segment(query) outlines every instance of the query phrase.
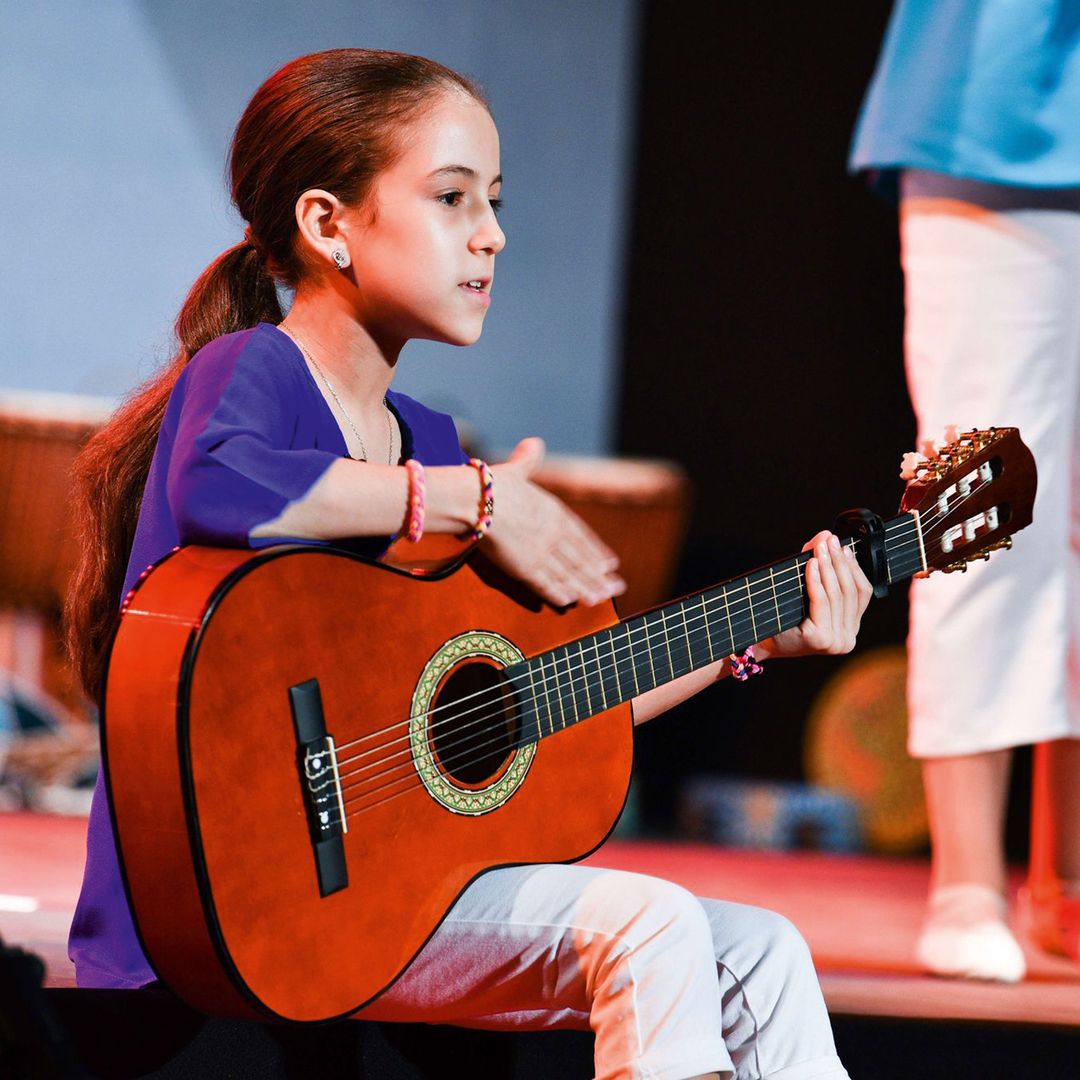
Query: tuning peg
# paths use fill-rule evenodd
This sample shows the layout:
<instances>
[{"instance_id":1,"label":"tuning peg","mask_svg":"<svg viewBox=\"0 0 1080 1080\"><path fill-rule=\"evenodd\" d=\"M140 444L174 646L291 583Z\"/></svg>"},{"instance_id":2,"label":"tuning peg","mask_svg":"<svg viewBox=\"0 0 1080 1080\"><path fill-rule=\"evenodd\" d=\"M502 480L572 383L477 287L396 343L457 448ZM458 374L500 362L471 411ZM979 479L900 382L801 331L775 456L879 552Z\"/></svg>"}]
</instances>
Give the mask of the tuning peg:
<instances>
[{"instance_id":1,"label":"tuning peg","mask_svg":"<svg viewBox=\"0 0 1080 1080\"><path fill-rule=\"evenodd\" d=\"M913 451L903 454L901 462L900 478L906 481L910 481L915 479L920 468L924 467L925 463L918 453Z\"/></svg>"},{"instance_id":2,"label":"tuning peg","mask_svg":"<svg viewBox=\"0 0 1080 1080\"><path fill-rule=\"evenodd\" d=\"M970 562L979 561L988 561L990 558L990 551L986 549L972 554L966 557L966 561Z\"/></svg>"},{"instance_id":3,"label":"tuning peg","mask_svg":"<svg viewBox=\"0 0 1080 1080\"><path fill-rule=\"evenodd\" d=\"M922 441L918 448L923 457L928 460L935 460L938 456L938 449L935 443L932 439L927 438Z\"/></svg>"},{"instance_id":4,"label":"tuning peg","mask_svg":"<svg viewBox=\"0 0 1080 1080\"><path fill-rule=\"evenodd\" d=\"M1013 546L1013 538L1008 536L988 546L985 550L989 552L996 550L1011 550Z\"/></svg>"},{"instance_id":5,"label":"tuning peg","mask_svg":"<svg viewBox=\"0 0 1080 1080\"><path fill-rule=\"evenodd\" d=\"M955 444L959 441L958 428L954 423L946 426L944 433L944 440L947 445L951 445Z\"/></svg>"},{"instance_id":6,"label":"tuning peg","mask_svg":"<svg viewBox=\"0 0 1080 1080\"><path fill-rule=\"evenodd\" d=\"M967 560L961 560L951 564L949 564L942 569L942 572L947 574L957 572L966 573L968 568Z\"/></svg>"}]
</instances>

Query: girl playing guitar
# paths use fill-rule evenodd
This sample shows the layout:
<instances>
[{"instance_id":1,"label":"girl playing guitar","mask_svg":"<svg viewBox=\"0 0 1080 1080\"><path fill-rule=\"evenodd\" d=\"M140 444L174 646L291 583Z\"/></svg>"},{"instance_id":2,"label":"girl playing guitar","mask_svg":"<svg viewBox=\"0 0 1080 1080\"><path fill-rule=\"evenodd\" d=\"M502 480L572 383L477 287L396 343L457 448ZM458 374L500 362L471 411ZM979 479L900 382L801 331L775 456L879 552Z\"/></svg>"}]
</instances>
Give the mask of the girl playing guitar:
<instances>
[{"instance_id":1,"label":"girl playing guitar","mask_svg":"<svg viewBox=\"0 0 1080 1080\"><path fill-rule=\"evenodd\" d=\"M351 49L302 56L271 77L256 93L239 123L231 153L232 197L247 225L245 239L216 259L194 285L176 322L180 348L169 367L131 398L88 446L78 467L85 548L69 605L70 642L88 691L99 697L120 602L146 568L180 544L256 547L288 541L341 546L375 556L400 532L482 533L478 554L525 583L550 605L596 604L622 592L615 556L578 518L529 479L544 451L538 439L525 439L504 464L466 463L450 419L389 388L402 347L414 337L467 346L478 339L491 299L495 257L507 241L497 218L501 185L498 135L485 101L473 83L436 63L407 55ZM693 896L669 882L572 864L493 869L472 883L404 974L359 1016L504 1028L591 1027L596 1033L596 1073L601 1077L784 1076L786 1080L847 1076L835 1053L829 1023L807 948L790 923L769 912ZM767 658L850 651L872 590L849 551L823 532L807 545L808 619L743 656L724 660L641 695L632 703L639 724L734 671L743 678ZM123 888L105 791L100 780L90 820L86 874L69 942L80 986L135 988L157 978L139 943ZM287 315L279 306L277 284L295 291Z\"/></svg>"}]
</instances>

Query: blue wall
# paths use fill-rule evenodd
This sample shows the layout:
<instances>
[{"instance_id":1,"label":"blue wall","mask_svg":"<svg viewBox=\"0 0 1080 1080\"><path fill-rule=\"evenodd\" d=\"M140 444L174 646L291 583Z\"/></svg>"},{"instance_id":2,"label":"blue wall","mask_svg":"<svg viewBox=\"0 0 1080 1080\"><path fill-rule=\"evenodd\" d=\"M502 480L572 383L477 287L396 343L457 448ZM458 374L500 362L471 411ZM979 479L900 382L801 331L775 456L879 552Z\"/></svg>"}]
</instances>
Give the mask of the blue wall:
<instances>
[{"instance_id":1,"label":"blue wall","mask_svg":"<svg viewBox=\"0 0 1080 1080\"><path fill-rule=\"evenodd\" d=\"M429 343L409 345L394 385L476 424L490 446L509 447L523 434L541 434L559 451L602 451L611 445L625 222L628 204L638 6L635 0L395 0L385 3L186 0L99 0L91 5L47 1L5 6L0 18L0 246L0 387L80 392L119 398L172 353L171 325L186 290L208 261L240 238L241 226L230 206L224 179L226 151L233 127L249 96L266 76L295 55L330 47L367 45L426 54L475 76L487 90L501 132L508 247L500 259L494 302L481 343L466 351Z\"/></svg>"}]
</instances>

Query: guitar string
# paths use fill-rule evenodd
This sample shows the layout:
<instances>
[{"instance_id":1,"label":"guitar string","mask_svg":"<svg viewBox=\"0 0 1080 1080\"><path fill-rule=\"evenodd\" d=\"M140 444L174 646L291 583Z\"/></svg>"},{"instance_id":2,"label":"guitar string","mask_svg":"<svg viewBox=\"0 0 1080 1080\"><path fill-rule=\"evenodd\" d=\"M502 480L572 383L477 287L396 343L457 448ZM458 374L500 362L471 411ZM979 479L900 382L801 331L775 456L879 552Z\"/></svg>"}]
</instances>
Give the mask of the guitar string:
<instances>
[{"instance_id":1,"label":"guitar string","mask_svg":"<svg viewBox=\"0 0 1080 1080\"><path fill-rule=\"evenodd\" d=\"M616 666L637 643L636 637L648 636L649 629L659 626L659 621L649 625L643 622L639 628L621 629L629 624L623 623L607 629L612 633L606 645L611 646L601 663L605 667ZM494 688L484 688L444 706L416 714L379 730L376 734L382 734L402 728L419 719L429 719L438 712L461 705L482 696L494 701L505 693L505 685ZM694 631L709 622L709 614L716 616L724 598L719 597L708 600L703 597L693 615L683 614L681 630ZM801 571L797 578L797 589L780 588L764 590L751 594L751 605L755 608L764 603L769 607L786 600L803 588ZM540 680L530 679L528 690L547 694L550 685L564 678L564 672L556 670L552 675L545 674L541 665ZM391 744L384 742L343 760L339 764L348 764L370 755ZM469 709L454 714L453 720L457 721L484 706L487 701L481 700ZM773 575L778 585L787 586L794 568L781 575ZM748 616L740 609L735 615L741 628ZM676 626L679 622L679 617L675 615L662 621ZM342 744L342 748L355 746L363 740L358 739ZM549 654L550 650L523 663L532 663ZM434 729L444 722L440 720L428 726ZM603 628L595 634L586 636L595 637L604 632ZM550 664L555 667L557 660L553 656ZM720 621L731 622L720 615ZM767 593L767 600L760 600ZM563 659L569 660L569 652ZM735 641L741 635L734 635Z\"/></svg>"},{"instance_id":2,"label":"guitar string","mask_svg":"<svg viewBox=\"0 0 1080 1080\"><path fill-rule=\"evenodd\" d=\"M429 718L441 711L464 703L480 695L490 693L490 689L486 688L475 692L445 706L440 706L425 713L414 714L375 730L360 737L338 745L338 751L349 749L382 734L387 733L409 724L416 719ZM801 588L802 570L812 553L801 553L793 558L797 565L788 568L778 574L773 574L772 581L767 587L747 592L751 607L756 609L759 604L769 602L774 591L773 584L785 584L792 574L796 574ZM705 605L719 605L729 599L737 592L748 589L746 585L739 586L738 589L726 589L723 583L695 595L702 597L700 620L707 620L709 612ZM353 757L342 760L339 764L349 763L380 749L387 744L380 744ZM718 589L723 594L708 601L704 599L704 593ZM626 632L625 637L628 644L632 636L632 632ZM623 649L623 645L612 651L612 656ZM744 603L744 599L740 596L737 602ZM853 541L851 547L857 546L858 541ZM607 628L615 632L617 627ZM696 597L692 596L686 599L692 600ZM648 618L648 613L640 618ZM805 555L805 561L799 562ZM638 617L632 616L631 621ZM454 714L456 720L459 714ZM495 693L501 693L501 689Z\"/></svg>"},{"instance_id":3,"label":"guitar string","mask_svg":"<svg viewBox=\"0 0 1080 1080\"><path fill-rule=\"evenodd\" d=\"M556 660L552 658L553 675L544 674L540 681L531 680L528 686L521 685L519 692L529 691L547 696L551 686L564 683L568 674L572 685L578 672L584 672L587 680L589 670L595 669L599 674L603 669L616 670L621 661L639 654L635 651L642 638L648 636L647 627L642 623L642 634L636 637L633 630L624 632L622 641L599 663L571 661L569 652L565 656L566 663L562 671L556 668ZM415 720L429 718L439 711L463 704L473 698L487 694L486 699L448 718L428 725L427 730L432 731L447 723L457 723L470 714L505 696L507 689L505 684L495 688L487 688L425 713L418 713L408 719L381 729L383 733L407 726ZM756 608L761 605L771 610L803 592L801 566L784 571L786 579L774 574L777 584L786 585L795 569L799 570L795 588L767 589L752 594L751 606ZM678 628L674 639L676 647L680 649L679 636L683 633L694 633L709 624L709 604L718 609L724 598L703 599L696 613L689 617L683 616L681 627L677 616L672 616L670 622ZM339 767L358 761L399 742L408 741L408 734L389 740L353 756L339 760ZM742 630L748 625L753 626L754 620L750 614L740 611L731 619L721 617L717 625L726 623L733 632L736 625ZM345 775L349 776L372 766L364 766ZM732 633L733 642L743 635ZM342 747L355 745L361 740L355 740ZM646 652L652 651L646 641ZM614 633L608 643L615 640Z\"/></svg>"},{"instance_id":4,"label":"guitar string","mask_svg":"<svg viewBox=\"0 0 1080 1080\"><path fill-rule=\"evenodd\" d=\"M799 589L795 590L788 590L784 593L779 593L773 588L760 590L757 595L767 594L770 592L774 593L773 601L778 607L781 597L786 597L791 595L796 591L801 595L802 591L801 576L801 567L797 565L784 572L789 574L797 570L800 571ZM361 773L372 768L385 764L396 756L404 756L407 752L407 750L394 755L381 758L376 761L351 772L345 774L339 779L345 779L357 776ZM499 727L505 722L505 713L501 708L497 713L491 714L478 718L459 728L458 734L466 728L475 726L487 720L497 718L500 722ZM577 692L573 689L576 679L574 673L574 669L571 665L569 659L569 652L563 657L567 662L567 672L570 676L568 687L571 695L571 705L576 714L577 708L577 704L574 696ZM401 768L401 766L397 766L370 777L363 781L354 781L354 783L343 785L343 790L355 788L362 783L370 783L388 775L393 771ZM464 743L470 743L476 738L477 734L483 734L486 732L475 732L449 744L440 750L440 758L447 752ZM673 641L680 663L691 658L691 647L689 641L685 656L677 636L668 642L669 654L672 642ZM627 635L627 649L636 660L638 655L635 646L642 643L639 641L634 641L632 635ZM550 698L546 702L548 709L548 715L549 731L553 731L555 722L554 717L554 712L551 706ZM576 669L581 672L581 681L587 684L589 676L589 665L586 663L581 665ZM898 523L888 531L895 531L900 528L906 528L910 530L913 526L913 520L909 519L908 521ZM504 736L500 736L495 739L481 744L472 746L470 752L474 752L479 749L494 742L504 741ZM551 678L543 680L545 683L562 681L564 678L556 669L554 674ZM370 789L352 796L354 803L357 798L365 798L371 795L374 791ZM508 692L508 688L504 686L497 688L495 692L497 697L505 698ZM456 715L448 721L444 721L440 723L457 721L474 709ZM688 635L691 628L690 626L691 620L687 620L684 614L684 632ZM446 759L447 763L455 761L460 757L460 753ZM745 627L746 617L739 619L740 628ZM408 754L408 759L404 764L407 768L411 763L412 754ZM890 554L897 555L897 546L893 544L893 549ZM542 722L537 710L538 731L540 730L539 726ZM651 644L646 640L646 651L651 651ZM374 752L374 749L385 749L390 743L378 748L374 748L370 753ZM933 525L933 514L928 519L929 524ZM754 594L748 589L747 594L752 598ZM751 598L751 608L757 606ZM704 599L701 605L704 612L705 602ZM646 631L645 635L647 639L647 629L644 625L642 629ZM753 622L752 611L750 614L751 625ZM734 629L729 618L729 628ZM597 675L599 673L599 666L597 663L596 668ZM347 760L350 761L359 760L355 757ZM850 545L855 548L857 541ZM460 700L459 702L450 703L453 705L460 704ZM430 730L439 725L431 725ZM909 548L916 545L906 544ZM673 671L675 667L673 662L671 666ZM545 687L543 690L546 696L547 691ZM554 668L555 662L554 657L552 662ZM775 583L776 575L772 575ZM562 711L561 701L560 703L560 711ZM565 712L563 726L565 726ZM584 659L584 654L582 653L582 659ZM808 559L809 554L805 553Z\"/></svg>"},{"instance_id":5,"label":"guitar string","mask_svg":"<svg viewBox=\"0 0 1080 1080\"><path fill-rule=\"evenodd\" d=\"M506 709L500 708L498 712L486 714L458 727L454 734L459 737L437 750L440 758L447 766L461 759L459 754L447 756L449 751L469 743L469 752L474 752L496 743L505 741L505 734L500 734L491 740L478 744L474 742L478 735L486 734L488 730L505 727ZM405 757L405 761L366 778L341 785L342 791L354 789L361 785L368 785L402 769L411 770L413 758L411 747L407 746L395 754L381 757L375 761L342 775L341 780L356 778L362 773L387 764L397 757ZM556 668L554 676L544 681L559 683L567 688L571 697L571 707L577 721L577 691L574 685L579 682L587 688L591 672L601 675L599 663L586 662L573 667L570 662L569 654L565 654L566 672L570 677L568 681ZM692 661L693 646L688 639L691 632L696 633L700 626L693 625L703 621L707 623L707 619L692 620L684 618L684 635L678 633L667 642L671 659L670 666L673 678L678 667ZM781 601L786 605L789 599L798 593L801 607L802 587L800 574L799 588L776 593L774 600L777 612ZM636 648L643 641L633 639L632 635L628 635L628 650L634 659L653 651L649 642L645 641L646 650L640 651ZM553 732L558 723L551 701L546 699L549 733ZM495 726L483 731L464 734L468 728L472 728L489 720L496 720ZM355 793L350 797L352 801L369 796L373 790L369 787L363 791ZM542 728L543 720L537 708L535 712L538 733ZM510 691L506 686L499 689L499 696L505 698ZM748 616L737 620L741 630L746 627ZM454 717L455 721L468 714L469 710ZM444 722L427 727L429 733ZM566 727L565 714L560 703L560 710L564 713L564 721L560 728ZM407 737L396 741L411 742ZM734 627L729 619L729 629L733 631ZM591 698L586 688L587 701ZM581 659L585 660L584 654L580 652ZM711 642L707 642L712 653ZM359 758L347 759L353 762ZM682 644L685 636L686 646ZM518 687L519 692L525 688Z\"/></svg>"},{"instance_id":6,"label":"guitar string","mask_svg":"<svg viewBox=\"0 0 1080 1080\"><path fill-rule=\"evenodd\" d=\"M374 789L369 789L363 793L352 796L349 805L356 806L356 803L367 798L381 790L385 790L388 787L392 787L405 781L410 781L410 787L389 795L385 798L375 803L369 803L350 812L347 816L354 816L355 814L382 804L397 795L406 793L406 790L411 790L415 789L419 782L419 777L410 769L408 769L405 776L398 777L398 779L382 785ZM924 535L928 534L930 525L934 524L934 516L940 517L941 513L937 515L929 515L924 524L928 527L924 531ZM908 543L901 546L908 548L916 547L917 543ZM502 741L502 736L498 739L494 740L489 740L488 743L481 744L480 748L494 741ZM974 493L974 489L969 495L964 497L963 502ZM894 550L890 553L895 555L898 551L894 544ZM588 670L583 665L580 670L584 671ZM947 512L952 513L955 508L955 506ZM913 522L902 523L903 524L913 525ZM631 647L637 643L631 642ZM504 715L500 713L500 718ZM478 749L475 746L473 750Z\"/></svg>"},{"instance_id":7,"label":"guitar string","mask_svg":"<svg viewBox=\"0 0 1080 1080\"><path fill-rule=\"evenodd\" d=\"M553 730L557 722L549 695L551 684L567 686L571 697L572 707L576 711L577 682L587 691L591 672L604 677L600 660L589 661L579 649L580 662L571 660L569 651L562 658L565 662L565 674L558 669L556 658L552 659L552 675L544 677L539 684L532 679L528 688L535 696L538 690L544 697L547 708L549 730ZM429 733L450 722L457 726L457 735L465 734L458 742L470 741L475 738L475 733L466 730L490 719L505 717L505 712L501 703L512 690L505 684L498 687L478 691L476 695L487 694L486 699L469 709L457 712L451 717L426 726ZM683 614L682 635L677 629L674 636L665 640L670 656L672 646L680 664L691 659L692 645L689 641L689 634L698 632L704 623L708 627L708 602L703 599L700 605L700 613L690 618ZM749 595L759 597L765 595L764 605L771 615L772 609L779 613L780 603L787 605L788 601L797 594L801 600L803 592L801 566L797 565L784 572L790 575L798 570L798 578L795 589L764 589ZM643 624L642 628L645 647L644 654L637 649L643 643L640 637L635 639L633 632L625 634L623 644L617 649L611 650L615 665L609 660L604 661L608 669L614 671L618 679L618 653L628 653L635 665L638 658L653 651L648 638L647 627ZM340 777L342 781L352 779L392 761L397 757L412 757L407 745L396 754L384 755L358 768L342 773ZM388 740L362 753L339 761L339 767L361 760L396 744L407 744L412 741L408 734L397 739ZM730 616L726 619L733 642L743 635L735 632L736 624L741 632L746 630L748 621L752 630L755 623L753 612L738 614L734 620ZM464 724L460 722L471 713L494 703L494 699L499 699L500 707L496 713L487 713ZM450 707L459 706L469 699L465 698L450 703ZM457 743L452 742L442 748L442 752L452 750ZM344 784L344 788L353 788L363 781L355 780L352 784ZM783 575L774 575L773 579L783 584ZM703 643L712 651L711 637ZM756 610L758 606L757 600L751 599L751 607ZM514 688L520 694L526 690L524 686ZM542 722L538 707L536 713L538 724ZM715 607L722 598L715 598L711 603ZM367 777L368 783L382 774ZM683 637L688 641L685 649L682 642ZM432 710L426 715L431 716L437 710ZM417 714L417 719L423 718L424 714ZM678 623L677 617L673 617L672 622ZM672 662L672 670L677 666ZM566 675L571 676L567 682Z\"/></svg>"},{"instance_id":8,"label":"guitar string","mask_svg":"<svg viewBox=\"0 0 1080 1080\"><path fill-rule=\"evenodd\" d=\"M485 714L453 729L454 740L437 749L438 757L447 765L460 759L459 755L447 756L449 751L467 745L470 753L502 740L503 735L476 745L473 740L489 732L503 728L507 714L505 709ZM405 744L401 749L340 776L339 780L353 779L353 783L341 783L341 792L378 781L401 769L411 770L414 758L410 736L393 741ZM578 664L574 668L568 663L566 669L569 679L559 673L547 680L565 687L573 700L577 693L575 684L585 687L592 671L602 676L599 665ZM692 658L690 649L675 638L671 666L673 674L681 664ZM652 652L647 642L638 639L630 641L627 650L633 663ZM579 719L559 725L553 704L547 699L549 734L571 725ZM453 717L428 727L424 734L431 734L436 727L456 721L460 717ZM467 731L489 721L494 721L493 726L476 731ZM535 713L538 733L542 728L543 720L538 709ZM354 779L372 768L382 770L362 779ZM389 765L396 758L404 758L398 765ZM507 687L502 689L504 697L512 692ZM788 597L796 595L796 590L789 590ZM424 749L422 756L430 756L431 752ZM748 620L740 620L740 626L745 626ZM688 622L688 632L695 632ZM646 647L642 650L636 647L644 643ZM365 797L371 793L370 789L363 792ZM359 797L355 792L350 798ZM576 701L573 707L576 713Z\"/></svg>"},{"instance_id":9,"label":"guitar string","mask_svg":"<svg viewBox=\"0 0 1080 1080\"><path fill-rule=\"evenodd\" d=\"M550 678L546 678L541 685L541 691L545 696L545 703L547 707L549 732L553 731L556 721L550 699L547 695L548 691L546 684L553 682L565 684L571 696L571 707L576 715L577 707L575 683L580 681L586 689L587 701L589 700L588 689L590 667L589 662L585 660L584 652L579 650L579 656L586 662L577 667L577 671L581 673L580 680L575 676L575 669L571 666L569 653L564 654L563 658L566 662L567 673L570 677L568 684L564 680L564 676L557 670L555 657L552 661L553 674ZM385 769L381 772L363 779L353 779L372 769L387 765L399 756L407 759L405 765L409 764L412 757L407 746L395 754L384 755L372 762L343 774L340 779L352 779L352 784L343 784L343 791L355 788L362 784L369 784L389 774L394 769ZM501 706L496 713L486 714L458 727L457 734L458 738L440 749L440 754L444 754L452 750L457 746L475 739L477 732L467 732L467 728L472 728L491 719L496 719L502 723L505 719L505 708ZM692 622L701 622L700 618L696 620L687 619L684 613L683 619L684 625L684 635L687 639L687 649L684 656L682 645L677 632L674 638L667 640L669 655L673 642L680 664L692 659L691 654L692 646L688 639ZM405 743L411 741L407 735L400 739L387 742L364 753L345 760L338 765L360 760L363 756L369 756L379 750L386 750L396 742ZM452 717L428 727L428 731L432 732L443 723L457 723L471 712L486 705L486 702L481 705L456 714ZM629 651L636 661L638 654L635 647L641 643L634 641L632 634L627 634L627 647L623 651ZM781 597L786 599L790 592L782 593L771 590L760 590L766 594L770 591L774 591L773 602L778 612ZM504 700L511 691L505 684L491 691L499 698ZM565 727L565 711L560 700L558 704L563 716L563 727ZM542 722L538 708L535 712L537 717L538 729ZM596 674L601 674L599 662L593 666ZM739 620L740 629L745 628L745 617ZM651 652L651 644L646 640L646 651ZM460 705L464 699L460 699L450 705ZM735 630L729 618L729 629ZM801 598L801 579L798 590ZM534 682L530 688L534 691L536 687ZM701 606L704 612L705 602L703 601ZM676 665L671 664L673 673ZM756 608L756 603L752 602L752 607ZM647 629L644 625L642 629L646 631L647 639ZM473 746L474 750L481 747ZM750 616L753 625L752 612ZM591 701L587 708L591 708ZM707 641L710 646L711 652L711 642Z\"/></svg>"},{"instance_id":10,"label":"guitar string","mask_svg":"<svg viewBox=\"0 0 1080 1080\"><path fill-rule=\"evenodd\" d=\"M355 806L358 801L366 799L380 791L400 783L413 775L412 770L413 758L410 753L406 762L368 778L364 781L357 781L349 785L344 785L342 790L355 788L360 784L366 784L383 779L395 772L405 771L405 775L378 785L373 788L368 785L364 790L354 793L346 804ZM489 728L453 742L439 749L439 758L447 768L454 765L467 753L475 753L486 748L506 741L505 731L491 739L469 746L468 750L461 750L455 754L446 753L456 746L471 742L478 736L496 728ZM684 654L681 645L676 637L677 654L680 662L691 659L689 646ZM505 712L501 712L480 718L481 721L498 717L499 723L495 726L502 729L505 725ZM549 733L554 731L553 713L549 704ZM583 665L578 669L584 673L583 680L588 678L588 667ZM570 693L574 694L572 687L575 680L568 663L568 671L571 675L570 684L571 688ZM537 712L538 733L541 729L542 720ZM381 759L376 764L384 764L388 759ZM429 759L432 753L425 750L425 754ZM472 721L468 726L473 726L480 721ZM362 769L354 771L351 775L357 775ZM474 764L481 759L476 758L470 763ZM556 675L556 679L561 679L562 675ZM572 705L576 712L576 701ZM365 768L375 767L370 765Z\"/></svg>"},{"instance_id":11,"label":"guitar string","mask_svg":"<svg viewBox=\"0 0 1080 1080\"><path fill-rule=\"evenodd\" d=\"M425 716L429 718L439 712L464 703L477 696L489 692L485 689L477 691L446 706L440 706L425 713L407 717L375 730L355 739L338 745L338 751L352 748L377 736L394 730L399 727L408 725L414 720ZM801 566L786 569L779 575L774 574L769 586L747 594L752 606L755 610L759 602L768 602L759 600L763 596L767 597L773 590L773 582L783 582L783 576L798 570L801 579ZM351 762L376 751L381 748L384 744L379 745L348 759L344 759L343 763ZM910 517L907 521L899 523L888 531L894 531L899 528L915 529ZM712 588L721 590L725 595L731 596L736 590L724 589L725 582ZM802 553L795 557L796 561L804 554L809 558L809 553ZM854 541L851 546L857 546L858 541ZM703 590L700 595L713 590ZM718 603L717 599L708 603Z\"/></svg>"},{"instance_id":12,"label":"guitar string","mask_svg":"<svg viewBox=\"0 0 1080 1080\"><path fill-rule=\"evenodd\" d=\"M407 717L366 734L356 739L338 745L338 751L345 750L402 726L406 726L415 719L432 716L436 713L463 703L481 694L487 693L487 690L479 690L474 693L447 705L438 707L425 713ZM917 548L918 544L917 536L913 518L909 515L907 519L887 528L885 532L894 532L901 528L906 529L916 536L916 540L904 546L910 550ZM748 594L752 608L756 608L760 597L767 596L773 590L771 582L769 587ZM379 745L354 757L345 759L345 763L356 760L360 757L374 752L381 748L383 744ZM922 522L925 533L933 523L935 518L931 517ZM798 569L801 580L801 567L794 567L782 572L788 575ZM723 583L712 588L720 589L725 595L729 594ZM801 553L794 559L799 560L804 555L811 558L810 553ZM891 554L896 555L900 552L894 544ZM856 547L859 541L854 540L851 546ZM774 575L774 580L783 580L775 575ZM718 601L710 601L714 603Z\"/></svg>"},{"instance_id":13,"label":"guitar string","mask_svg":"<svg viewBox=\"0 0 1080 1080\"><path fill-rule=\"evenodd\" d=\"M752 627L756 621L754 617L759 606L769 609L778 607L781 602L785 603L797 592L801 597L803 590L803 568L811 553L801 553L796 559L796 565L772 576L772 581L768 587L748 592L752 612L739 611L736 616L740 630L745 629L748 618ZM508 688L504 685L494 688L486 688L451 703L385 727L364 737L338 746L338 750L354 746L378 734L382 734L407 726L415 719L430 718L440 711L467 703L471 699L483 695L488 695L487 699L467 710L457 712L447 720L428 725L428 730L433 731L445 722L457 723L476 710L484 707L488 702L505 696ZM709 624L710 606L716 610L721 603L726 606L732 592L724 589L722 596L706 600L703 595L697 611L689 617L685 610L682 616L683 634L698 632L702 624ZM623 659L619 654L634 653L635 647L641 642L635 639L633 630L624 633L622 643L611 651L610 657L605 657L601 664L608 667L615 666ZM545 675L541 681L530 680L529 691L538 691L546 696L552 683L560 683L565 677L556 667L556 658L552 658L554 673L550 676ZM397 739L383 742L358 754L339 760L339 767L353 763L387 748L398 742L408 742L408 735ZM601 662L592 663L579 653L584 662L575 669L586 673L582 678L587 680L589 670L594 669L600 674ZM797 575L796 589L774 588L774 584L784 586L793 574ZM571 675L571 686L574 681L575 668L570 665L570 654L566 653L563 658L566 662L566 672ZM673 639L678 649L682 649L678 628ZM368 765L344 774L349 777L372 766ZM648 627L643 622L641 629L644 635L648 636ZM733 632L734 626L730 617L722 620L727 622ZM671 622L678 626L678 615L672 615ZM732 633L733 642L743 635ZM856 547L858 541L853 541L849 546ZM614 632L608 643L614 640ZM717 611L710 612L715 616Z\"/></svg>"}]
</instances>

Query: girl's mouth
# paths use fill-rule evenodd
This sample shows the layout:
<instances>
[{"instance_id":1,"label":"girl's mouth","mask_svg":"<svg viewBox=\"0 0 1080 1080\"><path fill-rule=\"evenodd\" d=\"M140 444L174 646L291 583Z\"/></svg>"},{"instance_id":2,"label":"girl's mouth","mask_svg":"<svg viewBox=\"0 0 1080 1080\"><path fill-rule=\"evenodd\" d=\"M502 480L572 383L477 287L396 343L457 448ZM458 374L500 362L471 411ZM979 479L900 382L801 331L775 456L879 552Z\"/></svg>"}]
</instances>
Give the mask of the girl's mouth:
<instances>
[{"instance_id":1,"label":"girl's mouth","mask_svg":"<svg viewBox=\"0 0 1080 1080\"><path fill-rule=\"evenodd\" d=\"M477 278L461 283L459 287L470 294L483 304L485 307L490 304L491 298L490 294L487 290L490 283L490 279L481 279Z\"/></svg>"}]
</instances>

